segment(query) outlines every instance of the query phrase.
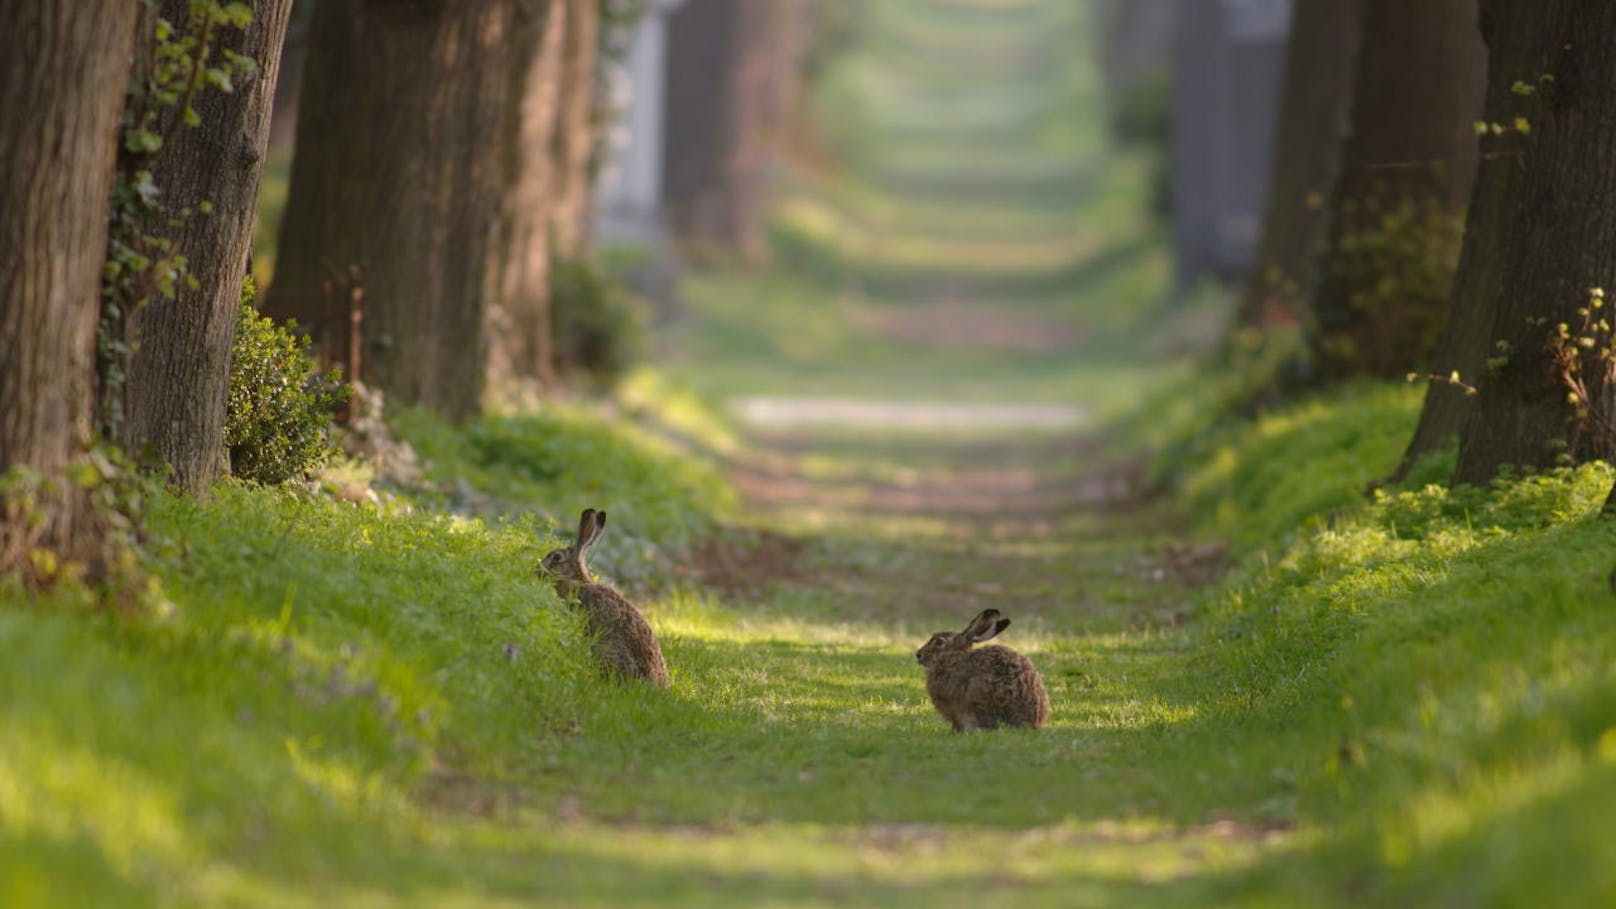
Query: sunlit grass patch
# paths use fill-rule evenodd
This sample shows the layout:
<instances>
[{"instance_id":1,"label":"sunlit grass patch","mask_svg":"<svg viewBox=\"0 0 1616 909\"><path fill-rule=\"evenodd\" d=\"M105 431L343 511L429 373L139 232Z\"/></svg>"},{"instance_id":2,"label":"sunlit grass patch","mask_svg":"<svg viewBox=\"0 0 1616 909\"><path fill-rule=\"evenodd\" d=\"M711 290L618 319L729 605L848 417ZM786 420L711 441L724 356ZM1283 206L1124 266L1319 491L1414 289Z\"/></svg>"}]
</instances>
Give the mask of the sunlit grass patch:
<instances>
[{"instance_id":1,"label":"sunlit grass patch","mask_svg":"<svg viewBox=\"0 0 1616 909\"><path fill-rule=\"evenodd\" d=\"M1611 666L1616 664L1616 622L1608 579L1616 525L1598 514L1615 474L1604 464L1503 479L1487 489L1428 487L1367 493L1359 483L1393 467L1418 401L1398 388L1367 386L1296 404L1221 433L1189 475L1204 527L1230 530L1246 545L1268 553L1207 599L1187 661L1207 689L1197 741L1237 735L1248 744L1218 759L1224 773L1239 774L1254 760L1274 767L1281 817L1338 828L1341 836L1321 844L1315 867L1326 881L1356 880L1355 892L1426 900L1526 894L1529 880L1554 878L1544 898L1571 904L1602 902L1613 882L1600 875L1561 879L1565 854L1601 864L1602 823L1567 803L1567 792L1583 792L1596 815L1609 800L1611 774L1600 744L1616 723ZM1548 805L1568 813L1564 827L1549 820ZM1460 870L1473 862L1489 870L1473 877Z\"/></svg>"},{"instance_id":2,"label":"sunlit grass patch","mask_svg":"<svg viewBox=\"0 0 1616 909\"><path fill-rule=\"evenodd\" d=\"M727 514L734 506L733 493L711 461L689 455L671 439L624 420L615 420L583 408L548 407L536 413L484 416L458 429L421 410L405 410L394 417L400 436L414 446L426 460L426 477L442 485L450 501L465 483L473 492L490 496L501 510L552 519L566 531L575 526L576 516L585 507L605 508L611 516L610 529L602 545L603 563L610 563L616 550L625 569L644 577L652 569L632 551L636 545L675 548L691 545L710 530L714 517Z\"/></svg>"},{"instance_id":3,"label":"sunlit grass patch","mask_svg":"<svg viewBox=\"0 0 1616 909\"><path fill-rule=\"evenodd\" d=\"M1401 384L1364 387L1263 414L1250 423L1235 422L1197 444L1197 467L1184 487L1201 532L1228 537L1244 547L1279 541L1284 535L1361 502L1370 485L1387 477L1396 466L1419 410L1419 390Z\"/></svg>"}]
</instances>

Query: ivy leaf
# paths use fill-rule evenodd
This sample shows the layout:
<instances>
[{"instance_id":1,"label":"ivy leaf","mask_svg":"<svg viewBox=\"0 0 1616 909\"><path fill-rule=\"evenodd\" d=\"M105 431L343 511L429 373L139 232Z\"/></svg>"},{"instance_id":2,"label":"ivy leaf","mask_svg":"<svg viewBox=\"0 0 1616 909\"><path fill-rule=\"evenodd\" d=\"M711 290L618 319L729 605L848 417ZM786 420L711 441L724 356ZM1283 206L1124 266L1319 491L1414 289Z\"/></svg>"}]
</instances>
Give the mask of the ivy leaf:
<instances>
[{"instance_id":1,"label":"ivy leaf","mask_svg":"<svg viewBox=\"0 0 1616 909\"><path fill-rule=\"evenodd\" d=\"M254 58L236 53L228 49L224 49L221 54L239 76L249 76L257 72L257 62Z\"/></svg>"},{"instance_id":2,"label":"ivy leaf","mask_svg":"<svg viewBox=\"0 0 1616 909\"><path fill-rule=\"evenodd\" d=\"M126 148L130 151L140 153L154 153L162 148L163 140L161 135L149 129L142 127L128 131L125 142Z\"/></svg>"},{"instance_id":3,"label":"ivy leaf","mask_svg":"<svg viewBox=\"0 0 1616 909\"><path fill-rule=\"evenodd\" d=\"M250 25L253 19L252 11L247 4L239 2L233 2L224 6L222 11L227 23L239 29L244 29Z\"/></svg>"},{"instance_id":4,"label":"ivy leaf","mask_svg":"<svg viewBox=\"0 0 1616 909\"><path fill-rule=\"evenodd\" d=\"M133 189L140 202L146 205L155 205L160 195L160 190L154 181L151 171L147 170L141 170L136 174L133 185Z\"/></svg>"}]
</instances>

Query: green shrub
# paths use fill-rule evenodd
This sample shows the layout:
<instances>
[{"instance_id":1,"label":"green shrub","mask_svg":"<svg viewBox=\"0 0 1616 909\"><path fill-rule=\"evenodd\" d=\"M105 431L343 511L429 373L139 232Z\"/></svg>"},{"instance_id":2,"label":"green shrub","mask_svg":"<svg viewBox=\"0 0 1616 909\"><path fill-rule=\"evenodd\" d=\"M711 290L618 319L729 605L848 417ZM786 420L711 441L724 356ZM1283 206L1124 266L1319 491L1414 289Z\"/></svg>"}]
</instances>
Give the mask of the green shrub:
<instances>
[{"instance_id":1,"label":"green shrub","mask_svg":"<svg viewBox=\"0 0 1616 909\"><path fill-rule=\"evenodd\" d=\"M605 275L590 262L578 259L558 260L553 266L550 279L552 328L554 332L556 367L563 376L584 376L599 387L610 388L645 354L646 334L643 311L623 285Z\"/></svg>"},{"instance_id":2,"label":"green shrub","mask_svg":"<svg viewBox=\"0 0 1616 909\"><path fill-rule=\"evenodd\" d=\"M308 340L295 334L295 323L282 327L257 312L253 305L254 285L250 277L244 284L237 333L232 353L225 435L232 475L261 484L277 484L306 474L326 461L334 449L328 434L334 408L348 398L349 388L340 382L337 370L322 376L306 350Z\"/></svg>"}]
</instances>

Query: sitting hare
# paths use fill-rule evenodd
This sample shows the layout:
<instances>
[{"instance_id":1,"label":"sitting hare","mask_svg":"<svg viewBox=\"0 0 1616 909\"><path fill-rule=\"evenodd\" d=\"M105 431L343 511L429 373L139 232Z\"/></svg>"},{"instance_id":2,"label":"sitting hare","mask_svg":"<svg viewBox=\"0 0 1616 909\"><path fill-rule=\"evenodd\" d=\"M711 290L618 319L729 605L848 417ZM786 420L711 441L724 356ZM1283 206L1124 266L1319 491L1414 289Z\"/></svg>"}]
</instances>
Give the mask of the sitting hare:
<instances>
[{"instance_id":1,"label":"sitting hare","mask_svg":"<svg viewBox=\"0 0 1616 909\"><path fill-rule=\"evenodd\" d=\"M937 632L916 653L916 660L927 669L926 689L936 709L950 721L956 731L996 728L1001 725L1041 728L1049 716L1049 702L1044 683L1030 660L1005 646L994 645L973 650L973 645L992 638L1011 624L995 609L984 610L961 632Z\"/></svg>"},{"instance_id":2,"label":"sitting hare","mask_svg":"<svg viewBox=\"0 0 1616 909\"><path fill-rule=\"evenodd\" d=\"M539 574L552 580L558 595L565 600L575 598L585 613L588 632L596 638L593 652L608 672L627 678L647 678L662 688L669 683L668 671L658 643L649 625L631 602L611 586L592 581L585 566L585 553L601 536L606 520L606 512L587 509L582 512L576 541L571 545L548 553L539 564Z\"/></svg>"}]
</instances>

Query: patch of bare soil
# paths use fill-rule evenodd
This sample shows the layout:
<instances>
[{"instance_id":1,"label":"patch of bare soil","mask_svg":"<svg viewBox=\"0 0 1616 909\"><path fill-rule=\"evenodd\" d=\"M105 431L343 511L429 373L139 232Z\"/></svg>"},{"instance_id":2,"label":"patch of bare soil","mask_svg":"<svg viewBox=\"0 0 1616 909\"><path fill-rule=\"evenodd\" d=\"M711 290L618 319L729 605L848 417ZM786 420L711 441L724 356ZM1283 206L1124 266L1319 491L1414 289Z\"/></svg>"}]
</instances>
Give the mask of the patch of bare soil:
<instances>
[{"instance_id":1,"label":"patch of bare soil","mask_svg":"<svg viewBox=\"0 0 1616 909\"><path fill-rule=\"evenodd\" d=\"M806 540L770 531L748 531L743 533L722 532L707 539L687 554L685 564L690 577L702 585L730 595L746 596L758 593L776 584L818 581L808 568L804 554Z\"/></svg>"},{"instance_id":2,"label":"patch of bare soil","mask_svg":"<svg viewBox=\"0 0 1616 909\"><path fill-rule=\"evenodd\" d=\"M849 529L868 518L882 528L878 559L846 537L829 537L820 545L780 536L710 541L691 557L694 577L718 590L750 597L776 585L817 587L834 595L832 609L895 621L926 621L992 606L1014 614L1096 613L1154 625L1179 625L1194 609L1187 591L1219 581L1228 569L1224 545L1159 542L1172 529L1167 514L1154 506L1161 491L1151 480L1146 459L1107 457L1099 440L1078 434L987 432L965 437L833 427L755 428L749 437L751 455L728 463L731 480L755 514L815 515ZM1098 514L1114 516L1120 533L1143 532L1136 550L1111 553L1111 561L1075 568L1063 534L1106 534L1107 520L1087 520ZM1159 595L1137 602L1088 601L1084 572L1126 575L1160 589ZM900 536L909 521L929 529L907 544Z\"/></svg>"}]
</instances>

